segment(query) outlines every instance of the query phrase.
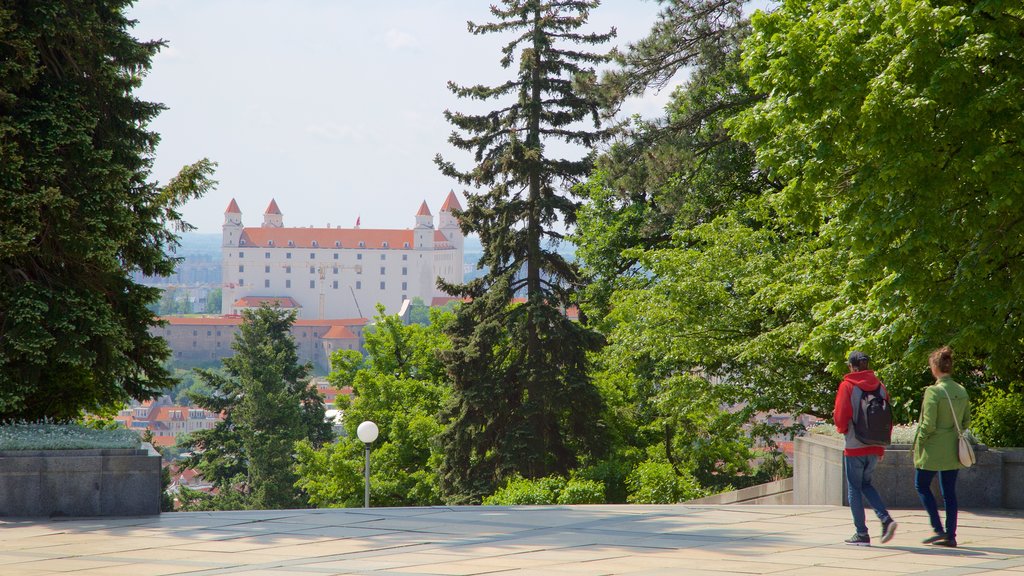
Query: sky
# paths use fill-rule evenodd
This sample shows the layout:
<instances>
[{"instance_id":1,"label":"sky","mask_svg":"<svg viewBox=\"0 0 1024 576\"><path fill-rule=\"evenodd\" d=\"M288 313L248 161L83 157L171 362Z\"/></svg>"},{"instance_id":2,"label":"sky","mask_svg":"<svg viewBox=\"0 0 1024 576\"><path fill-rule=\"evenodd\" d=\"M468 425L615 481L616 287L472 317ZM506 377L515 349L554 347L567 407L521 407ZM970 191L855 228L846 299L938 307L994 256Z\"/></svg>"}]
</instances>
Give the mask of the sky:
<instances>
[{"instance_id":1,"label":"sky","mask_svg":"<svg viewBox=\"0 0 1024 576\"><path fill-rule=\"evenodd\" d=\"M137 96L169 107L149 127L162 136L151 177L164 184L183 166L205 157L217 163L217 188L184 208L183 217L201 233L220 233L224 211L233 197L239 203L245 225L258 226L271 199L276 199L287 226L353 226L359 217L363 228L410 228L422 200L435 215L449 190L455 190L462 202L464 187L439 173L432 159L439 152L465 170L471 167L471 157L446 142L452 128L443 117L443 110L478 111L480 104L458 99L445 87L449 80L463 85L499 83L511 78L515 69L501 69L499 49L509 38L495 34L475 36L467 32L466 21L491 22L487 1L443 0L139 0L128 14L138 21L132 33L140 40L164 39L169 44L157 56ZM652 0L607 0L592 13L585 32L600 32L614 26L619 35L608 47L642 39L655 21L659 6ZM624 114L659 115L672 90L668 88L627 103Z\"/></svg>"}]
</instances>

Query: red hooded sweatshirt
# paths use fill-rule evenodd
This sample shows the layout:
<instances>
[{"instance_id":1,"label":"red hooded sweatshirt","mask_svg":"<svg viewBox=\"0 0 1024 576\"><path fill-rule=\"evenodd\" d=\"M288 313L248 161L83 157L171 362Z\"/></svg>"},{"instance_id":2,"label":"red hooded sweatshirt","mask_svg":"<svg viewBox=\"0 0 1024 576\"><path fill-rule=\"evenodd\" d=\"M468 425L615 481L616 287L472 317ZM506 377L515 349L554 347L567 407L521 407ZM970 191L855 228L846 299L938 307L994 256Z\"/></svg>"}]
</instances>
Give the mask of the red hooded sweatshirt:
<instances>
[{"instance_id":1,"label":"red hooded sweatshirt","mask_svg":"<svg viewBox=\"0 0 1024 576\"><path fill-rule=\"evenodd\" d=\"M851 397L854 385L864 391L874 391L882 384L871 369L854 372L848 373L841 382L836 395L833 418L837 431L845 435L852 426L853 408L851 402ZM865 447L849 448L844 448L844 455L853 456L876 455L880 457L884 455L884 446L866 446ZM885 390L886 400L889 400L887 389Z\"/></svg>"}]
</instances>

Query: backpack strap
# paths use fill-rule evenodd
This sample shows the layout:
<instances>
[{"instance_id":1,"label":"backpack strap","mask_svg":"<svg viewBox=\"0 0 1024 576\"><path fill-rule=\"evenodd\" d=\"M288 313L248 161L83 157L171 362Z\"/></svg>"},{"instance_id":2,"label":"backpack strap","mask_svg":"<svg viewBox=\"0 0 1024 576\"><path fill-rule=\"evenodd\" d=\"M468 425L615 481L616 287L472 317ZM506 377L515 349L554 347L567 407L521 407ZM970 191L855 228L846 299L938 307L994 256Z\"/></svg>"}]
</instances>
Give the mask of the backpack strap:
<instances>
[{"instance_id":1,"label":"backpack strap","mask_svg":"<svg viewBox=\"0 0 1024 576\"><path fill-rule=\"evenodd\" d=\"M863 391L858 386L851 384L852 389L851 396L852 422L856 423L858 419L861 399L863 395Z\"/></svg>"}]
</instances>

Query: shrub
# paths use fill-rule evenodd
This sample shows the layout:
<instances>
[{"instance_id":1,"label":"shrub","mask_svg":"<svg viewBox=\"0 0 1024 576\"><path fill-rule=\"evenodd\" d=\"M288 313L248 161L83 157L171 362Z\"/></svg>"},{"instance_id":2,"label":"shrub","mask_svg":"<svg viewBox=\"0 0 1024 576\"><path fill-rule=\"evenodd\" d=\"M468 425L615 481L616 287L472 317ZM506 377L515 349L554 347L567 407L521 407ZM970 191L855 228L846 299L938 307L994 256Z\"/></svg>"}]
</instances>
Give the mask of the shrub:
<instances>
[{"instance_id":1,"label":"shrub","mask_svg":"<svg viewBox=\"0 0 1024 576\"><path fill-rule=\"evenodd\" d=\"M658 462L648 460L637 466L628 476L626 482L629 492L626 502L638 504L668 504L703 497L708 493L687 470L678 475L673 466L666 462Z\"/></svg>"},{"instance_id":2,"label":"shrub","mask_svg":"<svg viewBox=\"0 0 1024 576\"><path fill-rule=\"evenodd\" d=\"M1020 391L990 390L982 397L981 401L972 407L971 424L971 429L982 442L989 446L1002 447L1024 447L1024 395Z\"/></svg>"},{"instance_id":3,"label":"shrub","mask_svg":"<svg viewBox=\"0 0 1024 576\"><path fill-rule=\"evenodd\" d=\"M558 476L551 476L544 478L529 480L517 475L509 479L504 486L483 500L483 505L541 505L557 503L559 494L566 485L566 480Z\"/></svg>"},{"instance_id":4,"label":"shrub","mask_svg":"<svg viewBox=\"0 0 1024 576\"><path fill-rule=\"evenodd\" d=\"M557 503L565 505L574 504L600 504L605 503L605 488L604 484L598 481L581 479L570 479L557 497Z\"/></svg>"},{"instance_id":5,"label":"shrub","mask_svg":"<svg viewBox=\"0 0 1024 576\"><path fill-rule=\"evenodd\" d=\"M139 448L141 444L140 438L135 432L126 429L108 430L100 430L76 424L22 423L0 425L0 450L58 450Z\"/></svg>"}]
</instances>

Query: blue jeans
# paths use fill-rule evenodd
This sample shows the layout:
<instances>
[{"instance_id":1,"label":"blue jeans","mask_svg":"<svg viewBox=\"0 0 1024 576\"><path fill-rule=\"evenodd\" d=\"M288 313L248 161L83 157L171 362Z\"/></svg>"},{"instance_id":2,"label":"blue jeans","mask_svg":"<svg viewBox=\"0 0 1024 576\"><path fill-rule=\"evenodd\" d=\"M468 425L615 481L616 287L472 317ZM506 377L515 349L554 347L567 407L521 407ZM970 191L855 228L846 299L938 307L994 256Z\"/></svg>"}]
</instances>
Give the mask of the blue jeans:
<instances>
[{"instance_id":1,"label":"blue jeans","mask_svg":"<svg viewBox=\"0 0 1024 576\"><path fill-rule=\"evenodd\" d=\"M844 456L845 469L848 486L848 498L857 534L868 534L865 516L864 501L865 497L880 521L884 522L892 520L880 495L871 483L871 477L878 460L878 456L872 455L864 456Z\"/></svg>"},{"instance_id":2,"label":"blue jeans","mask_svg":"<svg viewBox=\"0 0 1024 576\"><path fill-rule=\"evenodd\" d=\"M915 468L915 484L919 497L929 516L931 524L935 532L939 533L944 532L949 537L955 539L958 511L958 503L956 493L956 483L959 470L929 471ZM945 531L939 517L936 500L931 490L931 483L937 473L939 475L941 492L944 502L946 514Z\"/></svg>"}]
</instances>

